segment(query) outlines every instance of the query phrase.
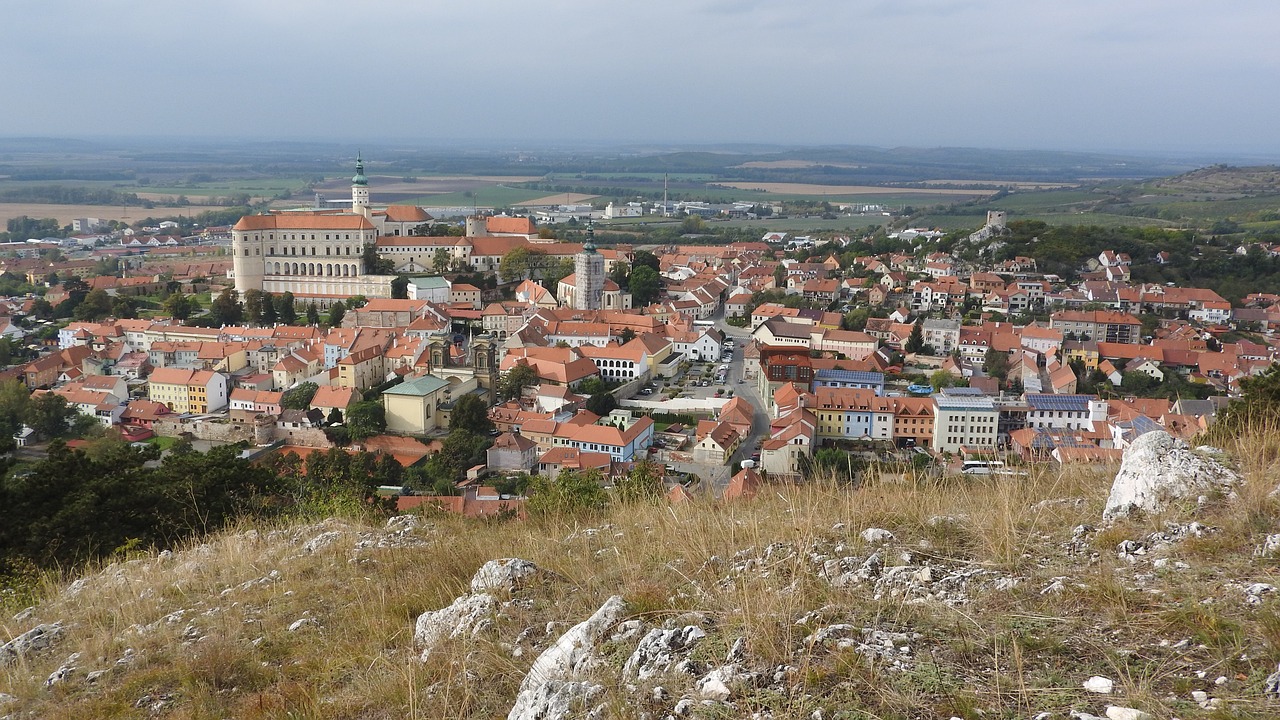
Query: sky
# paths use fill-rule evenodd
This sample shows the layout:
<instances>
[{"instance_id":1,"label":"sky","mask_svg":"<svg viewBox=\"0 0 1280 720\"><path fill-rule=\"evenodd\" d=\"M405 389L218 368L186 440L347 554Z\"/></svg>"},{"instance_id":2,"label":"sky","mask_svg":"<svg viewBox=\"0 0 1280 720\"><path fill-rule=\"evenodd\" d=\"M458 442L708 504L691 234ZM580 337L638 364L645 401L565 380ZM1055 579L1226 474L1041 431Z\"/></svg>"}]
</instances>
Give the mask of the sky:
<instances>
[{"instance_id":1,"label":"sky","mask_svg":"<svg viewBox=\"0 0 1280 720\"><path fill-rule=\"evenodd\" d=\"M1071 0L610 0L204 0L9 0L0 29L1 136L246 138L348 141L477 141L517 146L541 143L764 143L1114 151L1272 153L1280 151L1280 56L1272 36L1280 21L1276 0Z\"/></svg>"}]
</instances>

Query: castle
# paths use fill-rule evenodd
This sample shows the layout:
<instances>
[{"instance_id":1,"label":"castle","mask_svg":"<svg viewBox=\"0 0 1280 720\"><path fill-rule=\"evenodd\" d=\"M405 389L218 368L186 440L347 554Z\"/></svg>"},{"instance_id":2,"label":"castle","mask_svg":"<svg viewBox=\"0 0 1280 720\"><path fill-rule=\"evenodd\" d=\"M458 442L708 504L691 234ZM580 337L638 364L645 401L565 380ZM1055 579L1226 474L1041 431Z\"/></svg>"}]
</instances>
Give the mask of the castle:
<instances>
[{"instance_id":1,"label":"castle","mask_svg":"<svg viewBox=\"0 0 1280 720\"><path fill-rule=\"evenodd\" d=\"M431 217L420 208L393 206L376 212L370 207L368 181L364 174L363 160L358 156L352 184L352 207L350 211L324 210L274 211L268 214L243 216L232 229L233 273L236 290L241 293L253 289L274 293L290 292L296 297L307 298L323 308L335 301L358 295L370 297L390 297L394 276L369 274L364 262L365 248L374 247L379 236L407 234L410 229L429 221Z\"/></svg>"}]
</instances>

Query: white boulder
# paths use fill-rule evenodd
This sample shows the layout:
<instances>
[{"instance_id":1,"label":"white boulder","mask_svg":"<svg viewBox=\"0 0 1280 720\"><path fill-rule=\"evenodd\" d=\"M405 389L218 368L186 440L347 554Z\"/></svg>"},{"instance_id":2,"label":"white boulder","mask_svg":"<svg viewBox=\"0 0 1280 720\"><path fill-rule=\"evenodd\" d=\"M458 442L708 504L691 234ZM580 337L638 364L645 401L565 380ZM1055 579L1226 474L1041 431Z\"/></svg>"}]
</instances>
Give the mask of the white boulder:
<instances>
[{"instance_id":1,"label":"white boulder","mask_svg":"<svg viewBox=\"0 0 1280 720\"><path fill-rule=\"evenodd\" d=\"M439 610L426 612L419 616L416 622L414 637L415 646L424 648L420 659L425 662L436 645L443 640L472 634L480 623L491 618L495 614L497 605L493 596L483 593L458 597L451 605Z\"/></svg>"},{"instance_id":2,"label":"white boulder","mask_svg":"<svg viewBox=\"0 0 1280 720\"><path fill-rule=\"evenodd\" d=\"M1228 492L1241 480L1238 475L1215 460L1196 453L1185 443L1162 431L1152 431L1141 436L1126 450L1120 470L1115 479L1103 515L1104 519L1113 519L1127 516L1134 511L1154 513L1165 509L1171 501L1199 496L1212 491Z\"/></svg>"},{"instance_id":3,"label":"white boulder","mask_svg":"<svg viewBox=\"0 0 1280 720\"><path fill-rule=\"evenodd\" d=\"M1083 683L1083 688L1087 691L1099 694L1110 694L1114 687L1114 683L1111 679L1100 676L1092 676Z\"/></svg>"},{"instance_id":4,"label":"white boulder","mask_svg":"<svg viewBox=\"0 0 1280 720\"><path fill-rule=\"evenodd\" d=\"M491 592L512 592L518 589L532 576L539 572L539 568L532 562L517 558L505 558L487 561L473 576L470 583L472 593Z\"/></svg>"},{"instance_id":5,"label":"white boulder","mask_svg":"<svg viewBox=\"0 0 1280 720\"><path fill-rule=\"evenodd\" d=\"M29 654L50 648L62 638L63 630L61 622L50 624L42 624L14 638L10 642L0 645L0 667L14 663Z\"/></svg>"},{"instance_id":6,"label":"white boulder","mask_svg":"<svg viewBox=\"0 0 1280 720\"><path fill-rule=\"evenodd\" d=\"M623 678L628 681L647 680L668 672L674 667L678 667L686 660L689 653L697 642L706 636L705 632L697 626L690 625L685 627L666 630L658 628L652 629L640 642L623 667Z\"/></svg>"},{"instance_id":7,"label":"white boulder","mask_svg":"<svg viewBox=\"0 0 1280 720\"><path fill-rule=\"evenodd\" d=\"M565 698L576 699L587 693L589 699L594 696L596 686L582 682L576 682L601 662L596 652L598 646L612 627L625 617L626 607L621 596L612 596L589 618L566 631L556 642L536 659L524 679L515 703L508 715L508 720L544 720L571 716L566 714L555 715L551 712L571 703L561 702Z\"/></svg>"},{"instance_id":8,"label":"white boulder","mask_svg":"<svg viewBox=\"0 0 1280 720\"><path fill-rule=\"evenodd\" d=\"M867 528L861 532L861 537L865 543L882 543L894 540L894 535L887 530L880 528Z\"/></svg>"}]
</instances>

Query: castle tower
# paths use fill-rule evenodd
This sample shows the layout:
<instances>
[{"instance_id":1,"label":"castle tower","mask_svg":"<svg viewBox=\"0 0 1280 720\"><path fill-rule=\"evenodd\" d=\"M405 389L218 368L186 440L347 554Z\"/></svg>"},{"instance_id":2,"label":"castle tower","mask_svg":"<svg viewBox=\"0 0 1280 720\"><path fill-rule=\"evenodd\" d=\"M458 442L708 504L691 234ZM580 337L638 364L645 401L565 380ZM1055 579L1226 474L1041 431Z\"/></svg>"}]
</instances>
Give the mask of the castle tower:
<instances>
[{"instance_id":1,"label":"castle tower","mask_svg":"<svg viewBox=\"0 0 1280 720\"><path fill-rule=\"evenodd\" d=\"M371 211L369 205L369 191L367 178L364 174L364 169L361 154L357 153L356 174L352 179L352 213L363 215L367 218L371 218Z\"/></svg>"},{"instance_id":2,"label":"castle tower","mask_svg":"<svg viewBox=\"0 0 1280 720\"><path fill-rule=\"evenodd\" d=\"M604 258L598 253L594 244L594 226L589 224L586 241L581 252L575 255L575 277L574 308L581 310L597 310L602 308L604 284Z\"/></svg>"}]
</instances>

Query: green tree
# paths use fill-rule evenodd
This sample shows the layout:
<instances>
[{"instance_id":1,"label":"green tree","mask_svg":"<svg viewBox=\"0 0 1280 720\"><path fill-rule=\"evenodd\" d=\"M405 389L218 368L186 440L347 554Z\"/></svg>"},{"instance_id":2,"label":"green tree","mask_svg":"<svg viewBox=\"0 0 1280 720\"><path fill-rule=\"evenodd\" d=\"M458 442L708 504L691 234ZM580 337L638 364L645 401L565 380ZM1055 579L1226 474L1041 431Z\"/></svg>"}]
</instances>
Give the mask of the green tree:
<instances>
[{"instance_id":1,"label":"green tree","mask_svg":"<svg viewBox=\"0 0 1280 720\"><path fill-rule=\"evenodd\" d=\"M307 324L313 326L318 326L320 323L320 315L318 306L313 302L307 304L306 317Z\"/></svg>"},{"instance_id":2,"label":"green tree","mask_svg":"<svg viewBox=\"0 0 1280 720\"><path fill-rule=\"evenodd\" d=\"M944 370L937 370L930 375L930 383L937 392L944 388L956 386L958 380L954 375Z\"/></svg>"},{"instance_id":3,"label":"green tree","mask_svg":"<svg viewBox=\"0 0 1280 720\"><path fill-rule=\"evenodd\" d=\"M630 472L625 476L616 481L614 487L614 495L621 503L628 504L641 502L654 503L664 496L663 472L661 466L651 461L643 460L634 464Z\"/></svg>"},{"instance_id":4,"label":"green tree","mask_svg":"<svg viewBox=\"0 0 1280 720\"><path fill-rule=\"evenodd\" d=\"M54 307L49 301L42 298L38 298L32 302L32 315L38 319L47 320L54 317Z\"/></svg>"},{"instance_id":5,"label":"green tree","mask_svg":"<svg viewBox=\"0 0 1280 720\"><path fill-rule=\"evenodd\" d=\"M286 291L274 298L274 304L277 318L279 322L288 325L293 325L297 320L297 314L294 297L291 292Z\"/></svg>"},{"instance_id":6,"label":"green tree","mask_svg":"<svg viewBox=\"0 0 1280 720\"><path fill-rule=\"evenodd\" d=\"M68 423L72 416L76 414L76 410L68 406L65 399L60 395L50 392L41 395L31 401L27 409L26 423L39 434L46 438L60 437L66 432Z\"/></svg>"},{"instance_id":7,"label":"green tree","mask_svg":"<svg viewBox=\"0 0 1280 720\"><path fill-rule=\"evenodd\" d=\"M377 400L355 402L349 405L346 414L346 426L353 441L359 442L369 437L381 434L386 428L385 409L381 402Z\"/></svg>"},{"instance_id":8,"label":"green tree","mask_svg":"<svg viewBox=\"0 0 1280 720\"><path fill-rule=\"evenodd\" d=\"M617 407L616 398L609 392L601 392L592 395L588 398L585 404L585 409L602 417L606 416Z\"/></svg>"},{"instance_id":9,"label":"green tree","mask_svg":"<svg viewBox=\"0 0 1280 720\"><path fill-rule=\"evenodd\" d=\"M510 400L518 398L523 387L536 385L540 382L536 371L525 362L518 362L503 375L499 383L498 392L499 397L504 400Z\"/></svg>"},{"instance_id":10,"label":"green tree","mask_svg":"<svg viewBox=\"0 0 1280 720\"><path fill-rule=\"evenodd\" d=\"M133 298L124 296L118 296L112 300L111 315L118 319L127 319L136 318L138 309L137 303Z\"/></svg>"},{"instance_id":11,"label":"green tree","mask_svg":"<svg viewBox=\"0 0 1280 720\"><path fill-rule=\"evenodd\" d=\"M993 348L989 348L984 357L983 368L985 373L989 376L997 378L1003 382L1007 377L1009 370L1009 359L1007 353L997 350Z\"/></svg>"},{"instance_id":12,"label":"green tree","mask_svg":"<svg viewBox=\"0 0 1280 720\"><path fill-rule=\"evenodd\" d=\"M346 313L346 307L342 300L337 300L331 306L328 313L327 322L332 327L341 327L341 325Z\"/></svg>"},{"instance_id":13,"label":"green tree","mask_svg":"<svg viewBox=\"0 0 1280 720\"><path fill-rule=\"evenodd\" d=\"M499 266L499 274L502 280L507 283L531 278L535 272L542 266L545 254L540 250L523 246L517 246L503 256Z\"/></svg>"},{"instance_id":14,"label":"green tree","mask_svg":"<svg viewBox=\"0 0 1280 720\"><path fill-rule=\"evenodd\" d=\"M111 314L111 297L102 289L96 289L87 293L83 301L75 308L74 317L79 320L90 321L97 321L105 318Z\"/></svg>"},{"instance_id":15,"label":"green tree","mask_svg":"<svg viewBox=\"0 0 1280 720\"><path fill-rule=\"evenodd\" d=\"M210 316L212 321L216 326L235 325L242 321L244 314L243 307L239 301L237 291L233 288L227 287L212 301L210 309Z\"/></svg>"},{"instance_id":16,"label":"green tree","mask_svg":"<svg viewBox=\"0 0 1280 720\"><path fill-rule=\"evenodd\" d=\"M442 443L440 451L429 457L424 466L424 477L433 489L441 494L455 494L455 484L467 469L481 462L481 456L488 444L485 437L465 430L452 430Z\"/></svg>"},{"instance_id":17,"label":"green tree","mask_svg":"<svg viewBox=\"0 0 1280 720\"><path fill-rule=\"evenodd\" d=\"M543 286L548 289L554 294L559 282L565 277L575 272L574 261L569 258L564 258L557 262L549 262L543 266L543 269L541 274Z\"/></svg>"},{"instance_id":18,"label":"green tree","mask_svg":"<svg viewBox=\"0 0 1280 720\"><path fill-rule=\"evenodd\" d=\"M602 485L602 476L595 470L579 472L564 468L554 480L541 476L535 477L530 485L526 509L530 516L543 519L562 516L595 513L604 510L609 505L609 497Z\"/></svg>"},{"instance_id":19,"label":"green tree","mask_svg":"<svg viewBox=\"0 0 1280 720\"><path fill-rule=\"evenodd\" d=\"M260 290L255 288L245 291L243 298L244 319L251 324L260 324L263 320L265 294Z\"/></svg>"},{"instance_id":20,"label":"green tree","mask_svg":"<svg viewBox=\"0 0 1280 720\"><path fill-rule=\"evenodd\" d=\"M163 308L172 318L181 322L190 318L199 307L198 303L194 298L190 297L179 291L171 294L163 303Z\"/></svg>"},{"instance_id":21,"label":"green tree","mask_svg":"<svg viewBox=\"0 0 1280 720\"><path fill-rule=\"evenodd\" d=\"M484 402L475 394L469 393L457 399L450 415L450 430L461 429L482 436L492 430L494 426L488 415L488 409Z\"/></svg>"},{"instance_id":22,"label":"green tree","mask_svg":"<svg viewBox=\"0 0 1280 720\"><path fill-rule=\"evenodd\" d=\"M278 315L276 308L275 297L270 293L263 293L261 301L262 302L261 315L261 324L266 325L274 325L278 320Z\"/></svg>"},{"instance_id":23,"label":"green tree","mask_svg":"<svg viewBox=\"0 0 1280 720\"><path fill-rule=\"evenodd\" d=\"M366 297L362 295L353 295L346 302L347 307L350 311L364 307L368 301Z\"/></svg>"},{"instance_id":24,"label":"green tree","mask_svg":"<svg viewBox=\"0 0 1280 720\"><path fill-rule=\"evenodd\" d=\"M403 275L398 275L391 283L390 287L391 291L391 295L393 299L408 299L408 288L409 280L407 276Z\"/></svg>"},{"instance_id":25,"label":"green tree","mask_svg":"<svg viewBox=\"0 0 1280 720\"><path fill-rule=\"evenodd\" d=\"M318 389L318 384L308 381L299 384L283 392L281 399L281 407L285 409L302 410L307 410Z\"/></svg>"},{"instance_id":26,"label":"green tree","mask_svg":"<svg viewBox=\"0 0 1280 720\"><path fill-rule=\"evenodd\" d=\"M436 250L433 256L432 265L433 270L438 274L442 274L448 269L451 259L450 251L442 247Z\"/></svg>"},{"instance_id":27,"label":"green tree","mask_svg":"<svg viewBox=\"0 0 1280 720\"><path fill-rule=\"evenodd\" d=\"M656 300L661 289L660 277L656 271L647 266L638 266L631 272L630 285L634 307L645 307Z\"/></svg>"},{"instance_id":28,"label":"green tree","mask_svg":"<svg viewBox=\"0 0 1280 720\"><path fill-rule=\"evenodd\" d=\"M920 353L924 348L924 344L922 330L922 321L918 321L914 325L911 333L904 347L907 353Z\"/></svg>"},{"instance_id":29,"label":"green tree","mask_svg":"<svg viewBox=\"0 0 1280 720\"><path fill-rule=\"evenodd\" d=\"M627 263L619 261L614 264L607 277L620 287L624 291L629 290L630 284L629 280L631 273L631 268Z\"/></svg>"},{"instance_id":30,"label":"green tree","mask_svg":"<svg viewBox=\"0 0 1280 720\"><path fill-rule=\"evenodd\" d=\"M633 254L632 267L649 267L656 272L660 270L660 263L656 255L650 251L642 250L638 250Z\"/></svg>"},{"instance_id":31,"label":"green tree","mask_svg":"<svg viewBox=\"0 0 1280 720\"><path fill-rule=\"evenodd\" d=\"M365 273L375 275L391 275L395 274L395 266L394 261L382 258L378 255L375 244L368 244L363 247L361 258Z\"/></svg>"},{"instance_id":32,"label":"green tree","mask_svg":"<svg viewBox=\"0 0 1280 720\"><path fill-rule=\"evenodd\" d=\"M842 319L842 325L844 329L854 331L861 331L865 330L867 322L870 317L870 312L868 308L860 307L852 310L844 315Z\"/></svg>"}]
</instances>

